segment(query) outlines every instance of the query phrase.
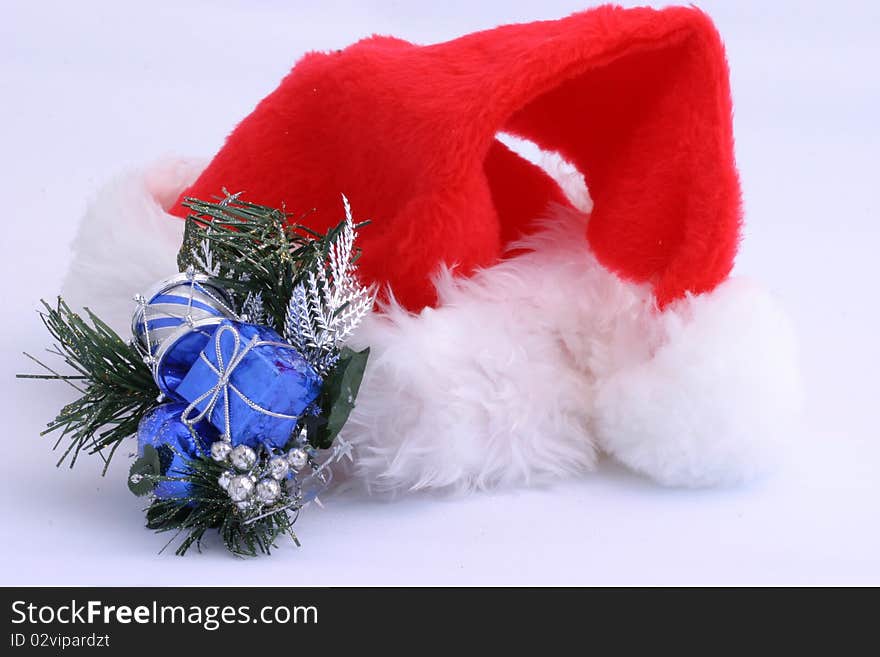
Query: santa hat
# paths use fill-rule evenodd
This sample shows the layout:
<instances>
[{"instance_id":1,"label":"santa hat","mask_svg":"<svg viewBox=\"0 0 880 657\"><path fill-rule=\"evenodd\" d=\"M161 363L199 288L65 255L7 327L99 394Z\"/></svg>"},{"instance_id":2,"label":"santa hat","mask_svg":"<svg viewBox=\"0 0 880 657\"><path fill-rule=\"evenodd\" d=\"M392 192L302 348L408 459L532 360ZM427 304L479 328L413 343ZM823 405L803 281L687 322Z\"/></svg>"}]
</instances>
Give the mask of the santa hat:
<instances>
[{"instance_id":1,"label":"santa hat","mask_svg":"<svg viewBox=\"0 0 880 657\"><path fill-rule=\"evenodd\" d=\"M260 204L310 211L305 222L324 231L340 219L340 193L347 195L357 217L373 221L361 234L361 277L385 290L384 303L365 323L354 342L372 347L370 363L345 437L356 445L355 479L379 489L469 487L523 482L590 470L602 451L665 484L701 485L740 480L771 465L799 401L791 331L769 296L753 283L728 278L740 236L740 190L734 162L728 73L721 41L709 18L692 7L657 10L601 7L560 20L505 26L428 47L374 36L341 51L308 54L235 130L207 167L172 162L126 179L102 193L83 223L65 293L75 296L85 285L114 305L170 271L179 245L183 196L211 198L226 188ZM501 132L528 140L577 168L588 186L593 211L585 214L564 184L498 141ZM130 277L119 279L120 261Z\"/></svg>"}]
</instances>

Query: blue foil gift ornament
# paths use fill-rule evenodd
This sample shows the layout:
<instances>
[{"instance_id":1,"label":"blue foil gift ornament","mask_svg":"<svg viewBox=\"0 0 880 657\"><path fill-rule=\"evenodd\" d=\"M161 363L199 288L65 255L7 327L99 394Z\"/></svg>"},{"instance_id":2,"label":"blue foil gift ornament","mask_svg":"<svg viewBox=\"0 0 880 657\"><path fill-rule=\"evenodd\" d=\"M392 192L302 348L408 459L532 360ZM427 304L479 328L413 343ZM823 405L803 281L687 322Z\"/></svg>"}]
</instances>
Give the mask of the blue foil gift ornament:
<instances>
[{"instance_id":1,"label":"blue foil gift ornament","mask_svg":"<svg viewBox=\"0 0 880 657\"><path fill-rule=\"evenodd\" d=\"M192 430L181 420L181 414L188 407L186 403L179 402L160 405L145 414L139 422L137 434L139 456L143 456L145 445L151 445L158 451L160 463L160 471L163 476L182 478L186 476L185 469L186 460L210 453L210 444L219 438L219 432L207 422L199 422L194 425ZM158 498L187 497L191 494L189 482L170 480L158 482L153 492Z\"/></svg>"},{"instance_id":2,"label":"blue foil gift ornament","mask_svg":"<svg viewBox=\"0 0 880 657\"><path fill-rule=\"evenodd\" d=\"M219 324L199 357L177 387L176 394L190 402L181 417L186 423L193 423L204 419L230 438L234 445L243 444L256 447L262 444L275 449L284 447L295 429L300 415L316 400L323 381L310 364L271 328L223 319Z\"/></svg>"}]
</instances>

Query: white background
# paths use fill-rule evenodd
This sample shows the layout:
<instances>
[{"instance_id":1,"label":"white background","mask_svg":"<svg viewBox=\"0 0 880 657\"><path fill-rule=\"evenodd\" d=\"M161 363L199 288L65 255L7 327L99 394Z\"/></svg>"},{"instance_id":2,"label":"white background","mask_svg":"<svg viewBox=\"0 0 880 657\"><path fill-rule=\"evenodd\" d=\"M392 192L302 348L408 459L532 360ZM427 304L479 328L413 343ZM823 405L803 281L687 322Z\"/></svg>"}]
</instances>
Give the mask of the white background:
<instances>
[{"instance_id":1,"label":"white background","mask_svg":"<svg viewBox=\"0 0 880 657\"><path fill-rule=\"evenodd\" d=\"M2 190L2 354L0 358L0 510L0 584L238 584L880 584L880 350L878 346L878 121L880 117L880 5L873 2L703 2L726 40L732 73L738 157L745 197L747 227L736 271L760 278L778 294L799 328L808 401L804 426L787 467L771 479L736 489L693 491L663 489L605 462L589 477L538 490L508 490L455 498L421 495L393 501L325 496L326 509L309 508L296 525L305 547L284 544L272 558L235 560L213 541L202 555L158 554L166 539L143 528L142 501L126 492L124 456L102 480L96 458L56 471L51 439L37 437L43 425L68 397L63 385L14 380L14 372L33 371L20 352L39 352L48 342L34 310L39 298L57 294L75 227L91 195L116 172L168 155L211 156L231 128L274 86L303 51L341 47L369 33L388 33L426 44L502 23L559 17L588 6L588 1L412 2L35 2L5 2L0 27L0 186Z\"/></svg>"}]
</instances>

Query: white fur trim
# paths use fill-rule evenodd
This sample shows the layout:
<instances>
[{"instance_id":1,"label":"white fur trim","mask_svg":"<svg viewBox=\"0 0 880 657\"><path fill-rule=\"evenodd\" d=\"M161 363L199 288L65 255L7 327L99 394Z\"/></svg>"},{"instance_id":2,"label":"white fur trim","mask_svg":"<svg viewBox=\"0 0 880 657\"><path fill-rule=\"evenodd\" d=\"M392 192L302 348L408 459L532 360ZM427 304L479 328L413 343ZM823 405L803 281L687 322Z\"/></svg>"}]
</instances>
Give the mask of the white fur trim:
<instances>
[{"instance_id":1,"label":"white fur trim","mask_svg":"<svg viewBox=\"0 0 880 657\"><path fill-rule=\"evenodd\" d=\"M600 266L584 246L585 215L571 210L552 209L542 231L517 246L532 250L461 280L445 271L436 279L441 305L414 315L393 304L367 318L352 343L373 349L356 408L344 432L357 451L352 479L373 490L464 489L542 481L593 469L600 448L629 466L665 484L700 485L735 482L760 472L773 462L798 404L799 386L790 327L769 296L753 285L733 279L709 294L685 299L660 313L654 308L649 288L623 282ZM176 163L119 181L101 194L83 221L65 288L71 301L86 302L125 331L132 293L173 272L183 224L163 211L197 174L197 165Z\"/></svg>"},{"instance_id":2,"label":"white fur trim","mask_svg":"<svg viewBox=\"0 0 880 657\"><path fill-rule=\"evenodd\" d=\"M72 246L72 261L62 286L62 294L72 307L87 306L123 335L128 335L134 294L145 291L156 282L177 272L176 256L182 240L184 221L165 212L176 200L181 191L193 182L205 165L203 161L175 159L164 161L145 170L122 174L104 187L90 204Z\"/></svg>"}]
</instances>

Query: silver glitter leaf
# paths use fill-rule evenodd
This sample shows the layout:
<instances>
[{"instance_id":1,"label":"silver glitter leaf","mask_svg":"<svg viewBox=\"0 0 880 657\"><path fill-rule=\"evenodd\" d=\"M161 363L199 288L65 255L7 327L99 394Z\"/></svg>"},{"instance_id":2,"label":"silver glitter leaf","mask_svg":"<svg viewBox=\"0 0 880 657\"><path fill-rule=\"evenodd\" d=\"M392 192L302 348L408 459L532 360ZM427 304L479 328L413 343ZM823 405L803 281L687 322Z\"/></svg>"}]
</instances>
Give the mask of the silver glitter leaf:
<instances>
[{"instance_id":1,"label":"silver glitter leaf","mask_svg":"<svg viewBox=\"0 0 880 657\"><path fill-rule=\"evenodd\" d=\"M374 296L371 290L359 284L356 275L355 250L354 246L357 236L348 199L343 195L345 221L341 231L329 248L327 260L295 287L288 305L284 331L286 339L323 375L330 370L338 358L338 351L373 306Z\"/></svg>"},{"instance_id":2,"label":"silver glitter leaf","mask_svg":"<svg viewBox=\"0 0 880 657\"><path fill-rule=\"evenodd\" d=\"M242 306L242 313L247 317L248 321L254 324L262 325L266 324L267 318L262 296L262 290L255 294L249 291Z\"/></svg>"}]
</instances>

